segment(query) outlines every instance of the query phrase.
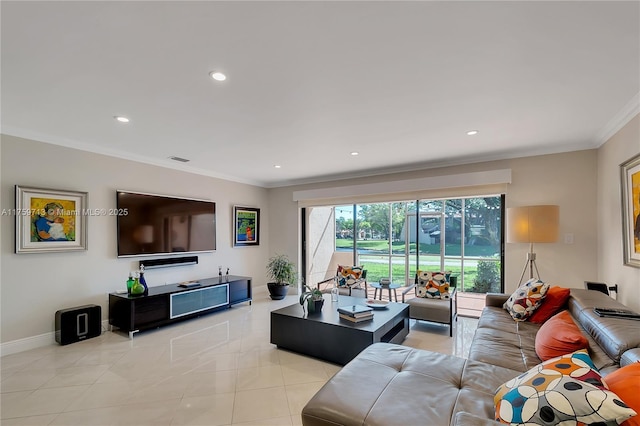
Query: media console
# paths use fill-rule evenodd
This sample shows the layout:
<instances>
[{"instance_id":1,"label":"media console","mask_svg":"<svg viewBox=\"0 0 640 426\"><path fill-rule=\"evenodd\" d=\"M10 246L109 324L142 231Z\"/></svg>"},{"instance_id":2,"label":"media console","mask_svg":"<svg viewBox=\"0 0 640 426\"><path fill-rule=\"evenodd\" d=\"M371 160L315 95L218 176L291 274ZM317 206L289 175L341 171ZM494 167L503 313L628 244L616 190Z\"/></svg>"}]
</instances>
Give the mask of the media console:
<instances>
[{"instance_id":1,"label":"media console","mask_svg":"<svg viewBox=\"0 0 640 426\"><path fill-rule=\"evenodd\" d=\"M130 339L136 332L146 329L153 328L178 321L229 308L233 305L248 301L251 305L252 298L251 277L229 276L220 278L210 278L199 280L200 286L184 288L177 283L162 286L150 287L147 295L133 296L127 294L109 293L109 323L111 327L115 327L128 332Z\"/></svg>"}]
</instances>

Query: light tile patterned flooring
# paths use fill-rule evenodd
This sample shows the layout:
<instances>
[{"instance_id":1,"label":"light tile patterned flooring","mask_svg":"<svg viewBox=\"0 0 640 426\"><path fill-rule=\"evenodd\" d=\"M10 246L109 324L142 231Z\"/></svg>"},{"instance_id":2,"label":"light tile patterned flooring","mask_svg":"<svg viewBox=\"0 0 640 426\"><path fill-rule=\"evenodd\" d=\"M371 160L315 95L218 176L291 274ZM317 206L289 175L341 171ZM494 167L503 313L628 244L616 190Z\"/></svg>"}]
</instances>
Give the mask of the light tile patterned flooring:
<instances>
[{"instance_id":1,"label":"light tile patterned flooring","mask_svg":"<svg viewBox=\"0 0 640 426\"><path fill-rule=\"evenodd\" d=\"M249 305L245 303L224 311L138 334L131 341L125 334L106 331L99 337L66 346L54 345L0 357L1 421L2 426L29 425L295 425L301 424L300 412L312 395L341 367L280 349L270 344L269 311L298 302L297 296L292 295L281 301L271 301L267 295ZM411 320L409 333L403 345L466 357L477 323L476 319L459 317L454 338L449 338L448 327Z\"/></svg>"}]
</instances>

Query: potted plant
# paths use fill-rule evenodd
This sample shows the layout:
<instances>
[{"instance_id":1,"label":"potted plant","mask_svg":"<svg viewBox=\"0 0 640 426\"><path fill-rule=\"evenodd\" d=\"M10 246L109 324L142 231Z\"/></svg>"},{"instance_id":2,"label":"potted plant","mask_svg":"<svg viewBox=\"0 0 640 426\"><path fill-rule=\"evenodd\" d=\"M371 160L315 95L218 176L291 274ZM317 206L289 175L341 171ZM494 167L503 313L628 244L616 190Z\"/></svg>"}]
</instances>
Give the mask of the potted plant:
<instances>
[{"instance_id":1,"label":"potted plant","mask_svg":"<svg viewBox=\"0 0 640 426\"><path fill-rule=\"evenodd\" d=\"M321 291L317 288L312 289L306 285L303 285L303 291L300 297L300 303L304 311L305 303L307 306L307 310L309 314L316 313L320 312L322 308L324 301L323 295Z\"/></svg>"},{"instance_id":2,"label":"potted plant","mask_svg":"<svg viewBox=\"0 0 640 426\"><path fill-rule=\"evenodd\" d=\"M297 274L295 264L285 255L281 254L271 257L269 260L266 267L267 271L267 278L271 281L267 283L271 298L274 300L282 300L287 294L289 285L295 283L297 279Z\"/></svg>"}]
</instances>

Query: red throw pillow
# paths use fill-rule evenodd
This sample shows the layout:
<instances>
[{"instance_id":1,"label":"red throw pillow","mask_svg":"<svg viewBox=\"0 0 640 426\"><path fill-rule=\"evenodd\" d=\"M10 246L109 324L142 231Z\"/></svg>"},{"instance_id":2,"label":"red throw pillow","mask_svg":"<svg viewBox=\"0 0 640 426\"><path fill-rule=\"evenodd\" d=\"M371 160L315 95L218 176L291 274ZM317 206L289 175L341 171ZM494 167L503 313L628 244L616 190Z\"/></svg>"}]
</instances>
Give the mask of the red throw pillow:
<instances>
[{"instance_id":1,"label":"red throw pillow","mask_svg":"<svg viewBox=\"0 0 640 426\"><path fill-rule=\"evenodd\" d=\"M638 413L640 413L640 361L621 368L609 374L603 378L604 383L608 386L610 390L619 396L624 403ZM637 415L624 421L620 426L640 426L640 415Z\"/></svg>"},{"instance_id":2,"label":"red throw pillow","mask_svg":"<svg viewBox=\"0 0 640 426\"><path fill-rule=\"evenodd\" d=\"M546 295L541 304L528 319L530 322L542 324L558 312L563 309L571 293L570 289L557 286L553 286L547 291Z\"/></svg>"},{"instance_id":3,"label":"red throw pillow","mask_svg":"<svg viewBox=\"0 0 640 426\"><path fill-rule=\"evenodd\" d=\"M573 321L568 311L564 310L554 316L543 324L537 333L535 339L535 350L539 358L544 361L556 357L568 354L578 350L588 348L588 341L582 334L579 328Z\"/></svg>"}]
</instances>

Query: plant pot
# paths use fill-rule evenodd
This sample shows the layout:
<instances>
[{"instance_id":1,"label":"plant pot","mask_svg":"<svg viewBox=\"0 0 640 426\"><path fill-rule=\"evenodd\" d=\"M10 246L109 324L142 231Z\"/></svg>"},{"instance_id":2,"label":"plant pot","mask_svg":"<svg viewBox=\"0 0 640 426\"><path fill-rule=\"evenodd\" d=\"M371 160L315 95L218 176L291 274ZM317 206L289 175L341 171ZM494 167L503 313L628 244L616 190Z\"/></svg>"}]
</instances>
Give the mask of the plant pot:
<instances>
[{"instance_id":1,"label":"plant pot","mask_svg":"<svg viewBox=\"0 0 640 426\"><path fill-rule=\"evenodd\" d=\"M275 283L267 283L270 294L271 299L274 300L279 300L284 299L288 292L289 285L279 285Z\"/></svg>"},{"instance_id":2,"label":"plant pot","mask_svg":"<svg viewBox=\"0 0 640 426\"><path fill-rule=\"evenodd\" d=\"M318 300L307 299L307 306L308 312L309 314L320 313L322 309L324 303L324 299Z\"/></svg>"}]
</instances>

